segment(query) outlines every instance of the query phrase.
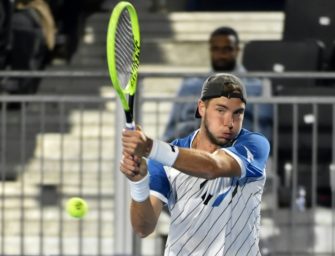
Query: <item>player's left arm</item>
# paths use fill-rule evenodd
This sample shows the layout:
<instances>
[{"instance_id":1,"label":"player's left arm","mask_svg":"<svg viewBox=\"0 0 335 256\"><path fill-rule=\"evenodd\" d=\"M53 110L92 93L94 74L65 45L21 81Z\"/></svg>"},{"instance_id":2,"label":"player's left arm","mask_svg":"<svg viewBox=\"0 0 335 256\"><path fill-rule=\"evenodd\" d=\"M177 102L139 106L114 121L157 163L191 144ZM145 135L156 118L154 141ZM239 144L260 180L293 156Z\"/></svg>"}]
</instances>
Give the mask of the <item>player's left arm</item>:
<instances>
[{"instance_id":1,"label":"player's left arm","mask_svg":"<svg viewBox=\"0 0 335 256\"><path fill-rule=\"evenodd\" d=\"M153 141L148 137L139 131L124 131L123 136L123 147L126 152L142 157L142 156L152 158L166 165L169 165L187 174L207 179L214 179L218 177L240 177L245 174L248 163L248 158L250 154L259 162L265 162L268 156L268 141L261 135L250 136L246 142L247 148L243 145L239 144L233 147L228 152L227 150L219 149L212 153L194 149L180 148L172 147L165 142L155 141L156 144L153 149ZM152 151L156 152L154 155Z\"/></svg>"},{"instance_id":2,"label":"player's left arm","mask_svg":"<svg viewBox=\"0 0 335 256\"><path fill-rule=\"evenodd\" d=\"M199 150L191 149L180 148L178 156L173 166L175 168L182 172L190 175L199 177L207 179L214 179L222 176L226 177L241 176L241 168L238 162L232 156L228 154L224 151L219 149L212 153L207 152Z\"/></svg>"},{"instance_id":3,"label":"player's left arm","mask_svg":"<svg viewBox=\"0 0 335 256\"><path fill-rule=\"evenodd\" d=\"M269 155L270 147L268 140L262 135L254 133L249 133L251 134L243 135L243 139L239 139L234 145L227 148L223 148L216 150L213 154L198 150L180 148L178 156L173 165L175 168L187 174L208 179L214 179L218 177L251 177L258 178L264 175L265 166Z\"/></svg>"},{"instance_id":4,"label":"player's left arm","mask_svg":"<svg viewBox=\"0 0 335 256\"><path fill-rule=\"evenodd\" d=\"M207 179L213 179L220 176L240 176L241 172L241 169L237 161L231 156L224 151L218 150L211 154L207 152L199 150L183 148L179 148L179 152L173 164L173 167L187 174ZM148 157L152 150L153 145L153 141L142 133L141 132L125 130L122 137L124 154L136 155L140 157ZM157 153L164 158L168 158L168 152ZM154 160L160 162L158 158Z\"/></svg>"}]
</instances>

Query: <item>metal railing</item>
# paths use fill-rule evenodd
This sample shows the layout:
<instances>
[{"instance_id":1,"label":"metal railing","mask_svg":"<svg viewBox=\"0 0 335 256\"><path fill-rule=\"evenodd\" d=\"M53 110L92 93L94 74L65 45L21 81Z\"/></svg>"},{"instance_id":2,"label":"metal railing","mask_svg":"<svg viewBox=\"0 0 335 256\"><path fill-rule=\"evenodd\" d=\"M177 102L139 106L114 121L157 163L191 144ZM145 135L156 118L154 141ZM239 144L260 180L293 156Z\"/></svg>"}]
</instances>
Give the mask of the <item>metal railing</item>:
<instances>
[{"instance_id":1,"label":"metal railing","mask_svg":"<svg viewBox=\"0 0 335 256\"><path fill-rule=\"evenodd\" d=\"M1 95L0 100L0 167L1 171L0 198L0 255L90 255L137 254L142 251L143 255L157 255L159 249L152 245L161 242L160 234L143 240L141 249L131 232L128 216L129 195L126 181L117 169L120 156L120 144L118 135L123 127L123 113L115 97L87 96L47 96L43 95L23 96ZM249 98L248 102L254 104L256 112L264 104L273 104L273 135L271 155L271 166L268 171L268 179L263 199L261 245L263 255L335 255L335 166L335 94L328 97L293 97ZM158 137L162 135L172 103L178 101L195 101L191 98L177 99L173 96L150 96L145 89L138 96L137 120L151 136ZM93 78L108 77L105 72L0 72L0 76L31 76L51 78L66 77L80 78L87 77ZM91 212L82 220L72 219L65 213L64 206L67 199L72 196L83 196L88 202ZM247 77L278 78L335 78L335 73L256 73L242 74ZM163 72L141 72L141 79L159 77L206 76L201 72L169 71ZM286 112L289 120L282 124L282 117ZM15 109L10 108L13 102L17 104ZM306 200L304 205L298 204Z\"/></svg>"},{"instance_id":2,"label":"metal railing","mask_svg":"<svg viewBox=\"0 0 335 256\"><path fill-rule=\"evenodd\" d=\"M114 252L113 243L113 195L114 137L114 110L107 110L105 104L116 100L98 97L20 96L7 96L0 99L2 108L0 117L1 127L0 165L1 171L1 200L0 204L1 226L0 251L2 255L110 255ZM65 203L71 196L81 196L87 200L91 209L87 217L80 220L71 219L65 212ZM15 102L21 106L18 110L7 109L9 105Z\"/></svg>"}]
</instances>

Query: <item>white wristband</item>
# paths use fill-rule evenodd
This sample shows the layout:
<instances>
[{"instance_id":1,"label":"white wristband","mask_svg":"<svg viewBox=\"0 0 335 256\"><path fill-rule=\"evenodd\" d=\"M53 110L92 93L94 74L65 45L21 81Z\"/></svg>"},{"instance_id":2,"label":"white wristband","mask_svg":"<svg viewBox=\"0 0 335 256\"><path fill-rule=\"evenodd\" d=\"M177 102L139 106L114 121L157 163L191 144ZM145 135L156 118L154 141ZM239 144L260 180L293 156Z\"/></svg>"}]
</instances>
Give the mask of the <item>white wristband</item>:
<instances>
[{"instance_id":1,"label":"white wristband","mask_svg":"<svg viewBox=\"0 0 335 256\"><path fill-rule=\"evenodd\" d=\"M150 153L148 157L150 159L157 161L166 166L173 166L177 158L179 153L179 149L178 147L168 143L158 140L153 140L152 148Z\"/></svg>"},{"instance_id":2,"label":"white wristband","mask_svg":"<svg viewBox=\"0 0 335 256\"><path fill-rule=\"evenodd\" d=\"M149 181L149 174L147 174L144 178L138 181L134 182L129 180L130 192L131 196L134 201L141 202L145 201L149 196L150 194Z\"/></svg>"}]
</instances>

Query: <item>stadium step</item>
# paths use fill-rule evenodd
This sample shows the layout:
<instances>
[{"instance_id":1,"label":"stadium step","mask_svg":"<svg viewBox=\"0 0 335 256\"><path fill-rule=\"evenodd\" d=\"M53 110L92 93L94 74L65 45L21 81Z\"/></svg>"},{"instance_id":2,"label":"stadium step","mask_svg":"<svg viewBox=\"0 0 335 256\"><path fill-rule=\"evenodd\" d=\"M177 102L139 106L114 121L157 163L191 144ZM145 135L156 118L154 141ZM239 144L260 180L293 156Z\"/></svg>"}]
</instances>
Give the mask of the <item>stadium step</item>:
<instances>
[{"instance_id":1,"label":"stadium step","mask_svg":"<svg viewBox=\"0 0 335 256\"><path fill-rule=\"evenodd\" d=\"M283 20L284 17L282 12L252 12L244 13L234 12L222 13L224 12L208 13L204 12L198 13L175 12L163 15L157 14L144 13L139 18L141 33L141 64L170 65L208 66L208 38L210 33L216 28L220 26L230 26L236 29L240 35L241 45L242 51L245 42L255 39L274 40L282 38ZM110 13L97 13L88 18L82 44L78 52L73 60L73 64L81 66L87 66L94 67L106 65L105 58L105 46L107 26Z\"/></svg>"}]
</instances>

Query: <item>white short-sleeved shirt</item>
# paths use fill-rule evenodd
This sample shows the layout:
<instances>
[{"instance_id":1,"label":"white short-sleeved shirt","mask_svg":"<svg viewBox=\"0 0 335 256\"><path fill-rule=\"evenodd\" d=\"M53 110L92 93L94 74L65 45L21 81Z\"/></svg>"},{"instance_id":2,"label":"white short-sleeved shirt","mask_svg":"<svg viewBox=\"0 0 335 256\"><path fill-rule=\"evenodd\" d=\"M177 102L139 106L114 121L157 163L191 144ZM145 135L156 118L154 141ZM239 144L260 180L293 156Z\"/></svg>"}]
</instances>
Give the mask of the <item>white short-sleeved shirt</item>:
<instances>
[{"instance_id":1,"label":"white short-sleeved shirt","mask_svg":"<svg viewBox=\"0 0 335 256\"><path fill-rule=\"evenodd\" d=\"M251 132L243 128L231 146L222 149L235 158L241 167L242 173L241 177L222 177L211 180L190 176L170 167L163 166L157 162L149 160L148 165L150 176L150 185L151 193L167 204L171 214L171 223L165 250L165 255L173 256L198 255L206 255L210 256L221 255L260 255L259 248L259 235L261 200L266 176L264 171L270 148L268 140L260 134ZM182 147L190 148L196 132L184 138L175 140L172 144Z\"/></svg>"}]
</instances>

